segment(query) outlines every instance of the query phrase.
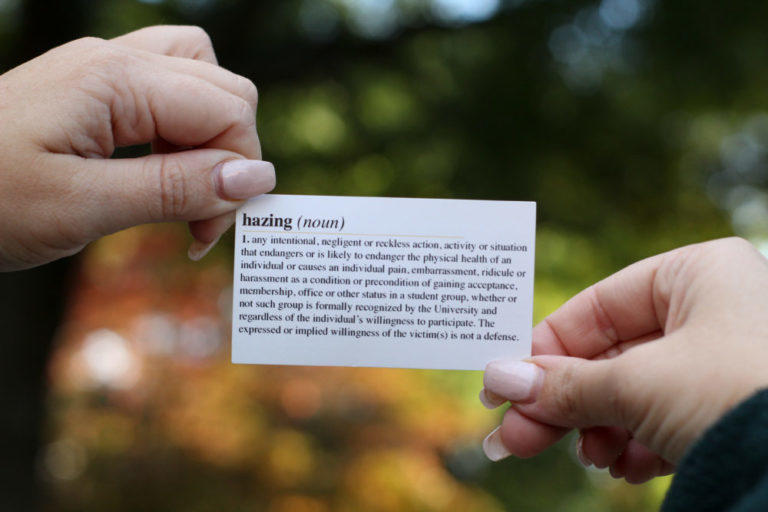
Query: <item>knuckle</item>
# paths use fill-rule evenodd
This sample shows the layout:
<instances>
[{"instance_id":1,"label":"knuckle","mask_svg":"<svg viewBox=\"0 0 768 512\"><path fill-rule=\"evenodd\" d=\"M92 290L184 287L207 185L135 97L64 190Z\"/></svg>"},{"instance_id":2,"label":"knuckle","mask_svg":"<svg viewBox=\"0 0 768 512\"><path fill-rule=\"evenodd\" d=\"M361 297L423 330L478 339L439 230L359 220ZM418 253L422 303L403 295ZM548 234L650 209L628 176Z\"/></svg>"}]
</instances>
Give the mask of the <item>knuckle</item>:
<instances>
[{"instance_id":1,"label":"knuckle","mask_svg":"<svg viewBox=\"0 0 768 512\"><path fill-rule=\"evenodd\" d=\"M88 36L72 41L65 46L77 55L79 63L83 64L91 68L99 68L103 63L108 62L115 58L116 52L114 46L104 39ZM83 75L81 71L77 75Z\"/></svg>"},{"instance_id":2,"label":"knuckle","mask_svg":"<svg viewBox=\"0 0 768 512\"><path fill-rule=\"evenodd\" d=\"M598 384L602 394L603 408L607 416L613 418L618 418L621 423L626 425L627 413L624 402L621 399L622 389L632 397L632 386L635 380L626 378L633 373L634 369L631 365L627 364L628 359L622 355L604 363L604 370L603 375Z\"/></svg>"},{"instance_id":3,"label":"knuckle","mask_svg":"<svg viewBox=\"0 0 768 512\"><path fill-rule=\"evenodd\" d=\"M599 330L607 340L615 344L619 339L617 330L611 317L608 313L604 306L603 288L597 286L593 286L589 295L590 301L589 303L592 311L592 315Z\"/></svg>"},{"instance_id":4,"label":"knuckle","mask_svg":"<svg viewBox=\"0 0 768 512\"><path fill-rule=\"evenodd\" d=\"M188 26L179 27L181 34L181 39L184 40L187 47L192 58L207 60L215 60L212 40L207 32L202 27L190 25Z\"/></svg>"},{"instance_id":5,"label":"knuckle","mask_svg":"<svg viewBox=\"0 0 768 512\"><path fill-rule=\"evenodd\" d=\"M559 374L558 378L548 386L551 390L552 406L559 416L566 422L571 423L578 417L578 413L582 402L581 395L581 388L578 384L576 376L576 365L566 365Z\"/></svg>"},{"instance_id":6,"label":"knuckle","mask_svg":"<svg viewBox=\"0 0 768 512\"><path fill-rule=\"evenodd\" d=\"M571 364L566 365L547 383L550 406L560 422L566 426L581 427L596 425L622 417L621 391L629 371L626 365L618 363L623 355L611 360L589 361L575 361Z\"/></svg>"},{"instance_id":7,"label":"knuckle","mask_svg":"<svg viewBox=\"0 0 768 512\"><path fill-rule=\"evenodd\" d=\"M186 35L190 40L196 43L201 46L205 46L212 47L212 42L210 37L206 31L202 27L194 25L188 25L180 28Z\"/></svg>"},{"instance_id":8,"label":"knuckle","mask_svg":"<svg viewBox=\"0 0 768 512\"><path fill-rule=\"evenodd\" d=\"M130 49L99 38L89 37L74 41L71 48L77 58L78 65L71 66L68 71L62 78L72 88L86 93L90 96L101 101L102 105L107 108L111 103L111 99L116 91L123 89L126 82L126 77L130 76L131 70L135 69Z\"/></svg>"},{"instance_id":9,"label":"knuckle","mask_svg":"<svg viewBox=\"0 0 768 512\"><path fill-rule=\"evenodd\" d=\"M85 43L78 52L80 66L72 67L67 77L73 88L78 89L101 101L103 108L109 108L114 105L113 100L131 89L128 85L138 69L138 60L131 49L111 42L94 38L88 38L96 40ZM106 154L111 154L113 148L110 147ZM87 72L83 72L83 67L87 67ZM108 144L102 147L111 146Z\"/></svg>"},{"instance_id":10,"label":"knuckle","mask_svg":"<svg viewBox=\"0 0 768 512\"><path fill-rule=\"evenodd\" d=\"M643 418L647 417L647 401L649 385L648 381L638 374L637 368L648 368L647 350L648 346L636 348L611 361L607 366L604 374L602 387L604 391L603 400L605 409L610 416L616 419L618 423L633 431L638 429Z\"/></svg>"},{"instance_id":11,"label":"knuckle","mask_svg":"<svg viewBox=\"0 0 768 512\"><path fill-rule=\"evenodd\" d=\"M667 311L669 304L669 297L671 297L676 284L686 268L690 265L690 260L695 259L695 255L700 249L694 246L675 251L670 252L662 256L662 262L659 267L653 278L654 299L665 305L662 309L657 308L657 311Z\"/></svg>"},{"instance_id":12,"label":"knuckle","mask_svg":"<svg viewBox=\"0 0 768 512\"><path fill-rule=\"evenodd\" d=\"M730 252L740 253L747 252L751 253L755 249L752 243L741 237L735 236L720 240L724 247Z\"/></svg>"},{"instance_id":13,"label":"knuckle","mask_svg":"<svg viewBox=\"0 0 768 512\"><path fill-rule=\"evenodd\" d=\"M232 115L234 124L240 126L247 128L255 127L256 121L255 113L249 102L239 97L233 100Z\"/></svg>"},{"instance_id":14,"label":"knuckle","mask_svg":"<svg viewBox=\"0 0 768 512\"><path fill-rule=\"evenodd\" d=\"M177 219L183 215L187 207L187 179L183 168L177 159L172 158L167 155L162 155L154 171L157 194L153 209L152 216L155 220Z\"/></svg>"},{"instance_id":15,"label":"knuckle","mask_svg":"<svg viewBox=\"0 0 768 512\"><path fill-rule=\"evenodd\" d=\"M75 48L82 49L93 49L105 46L107 42L104 39L92 36L87 36L75 40L69 43L68 45Z\"/></svg>"},{"instance_id":16,"label":"knuckle","mask_svg":"<svg viewBox=\"0 0 768 512\"><path fill-rule=\"evenodd\" d=\"M735 254L742 253L746 251L751 251L753 247L751 243L740 237L735 236L714 240L701 244L701 254L709 256L719 256L729 254Z\"/></svg>"},{"instance_id":17,"label":"knuckle","mask_svg":"<svg viewBox=\"0 0 768 512\"><path fill-rule=\"evenodd\" d=\"M84 47L85 55L85 61L91 68L98 69L106 69L117 72L124 69L129 59L130 53L129 49L120 45L114 44L108 41L101 40L93 44L89 44Z\"/></svg>"},{"instance_id":18,"label":"knuckle","mask_svg":"<svg viewBox=\"0 0 768 512\"><path fill-rule=\"evenodd\" d=\"M690 250L686 252L685 269L691 272L689 278L714 272L718 275L724 271L738 268L733 264L737 261L747 261L754 255L759 255L758 249L751 243L742 237L729 237L690 246Z\"/></svg>"},{"instance_id":19,"label":"knuckle","mask_svg":"<svg viewBox=\"0 0 768 512\"><path fill-rule=\"evenodd\" d=\"M254 82L247 78L238 75L238 89L240 94L255 112L258 102L258 90Z\"/></svg>"}]
</instances>

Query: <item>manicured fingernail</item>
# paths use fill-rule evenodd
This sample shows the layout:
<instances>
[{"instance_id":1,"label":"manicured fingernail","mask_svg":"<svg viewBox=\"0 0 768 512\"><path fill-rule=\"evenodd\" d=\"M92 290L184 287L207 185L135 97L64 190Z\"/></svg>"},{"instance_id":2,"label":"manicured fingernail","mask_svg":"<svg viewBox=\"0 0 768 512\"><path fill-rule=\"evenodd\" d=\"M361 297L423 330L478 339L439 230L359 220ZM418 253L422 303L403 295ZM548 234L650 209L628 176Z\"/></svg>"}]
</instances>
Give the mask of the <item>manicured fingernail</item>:
<instances>
[{"instance_id":1,"label":"manicured fingernail","mask_svg":"<svg viewBox=\"0 0 768 512\"><path fill-rule=\"evenodd\" d=\"M485 455L492 461L499 461L511 455L511 453L504 445L501 440L500 427L497 427L485 438L482 445Z\"/></svg>"},{"instance_id":2,"label":"manicured fingernail","mask_svg":"<svg viewBox=\"0 0 768 512\"><path fill-rule=\"evenodd\" d=\"M583 435L580 435L577 442L576 448L576 452L577 458L582 465L586 468L592 467L592 462L587 458L583 451L583 443L584 439Z\"/></svg>"},{"instance_id":3,"label":"manicured fingernail","mask_svg":"<svg viewBox=\"0 0 768 512\"><path fill-rule=\"evenodd\" d=\"M544 376L544 371L538 366L532 363L516 360L497 360L489 363L486 367L484 377L484 385L486 389L513 402L518 402L532 400L537 393Z\"/></svg>"},{"instance_id":4,"label":"manicured fingernail","mask_svg":"<svg viewBox=\"0 0 768 512\"><path fill-rule=\"evenodd\" d=\"M479 399L484 406L488 409L495 409L504 404L507 400L483 388L480 391L479 395Z\"/></svg>"},{"instance_id":5,"label":"manicured fingernail","mask_svg":"<svg viewBox=\"0 0 768 512\"><path fill-rule=\"evenodd\" d=\"M239 159L225 162L216 166L214 172L218 183L220 195L226 199L247 199L271 191L274 187L276 182L274 164L264 161Z\"/></svg>"},{"instance_id":6,"label":"manicured fingernail","mask_svg":"<svg viewBox=\"0 0 768 512\"><path fill-rule=\"evenodd\" d=\"M193 240L188 250L188 257L193 261L198 261L204 257L216 244L219 240L220 236L211 242L206 243L198 240Z\"/></svg>"}]
</instances>

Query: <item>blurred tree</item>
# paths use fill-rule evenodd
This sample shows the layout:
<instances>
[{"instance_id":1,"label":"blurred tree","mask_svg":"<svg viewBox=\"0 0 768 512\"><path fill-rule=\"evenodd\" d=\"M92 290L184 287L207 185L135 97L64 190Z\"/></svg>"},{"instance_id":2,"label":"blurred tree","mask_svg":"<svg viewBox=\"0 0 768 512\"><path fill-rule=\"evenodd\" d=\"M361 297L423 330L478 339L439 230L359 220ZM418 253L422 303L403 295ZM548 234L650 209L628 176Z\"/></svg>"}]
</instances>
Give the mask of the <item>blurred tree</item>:
<instances>
[{"instance_id":1,"label":"blurred tree","mask_svg":"<svg viewBox=\"0 0 768 512\"><path fill-rule=\"evenodd\" d=\"M0 291L0 324L3 328L2 356L0 360L0 404L4 419L0 424L3 463L0 470L0 510L28 510L34 507L41 495L41 490L37 484L37 464L44 415L45 375L52 339L61 321L68 290L70 272L74 264L73 260L64 260L39 268L2 276ZM12 43L5 45L0 70L5 70L22 63L51 48L77 37L85 31L87 26L87 2L50 2L43 0L30 0L22 3L17 12L6 13L19 21L2 37Z\"/></svg>"},{"instance_id":2,"label":"blurred tree","mask_svg":"<svg viewBox=\"0 0 768 512\"><path fill-rule=\"evenodd\" d=\"M639 258L692 242L737 232L768 248L768 125L766 92L768 36L762 25L768 6L748 1L663 3L650 0L572 0L557 3L520 0L294 0L275 2L236 0L124 0L51 2L0 0L0 54L3 69L81 34L109 37L153 23L201 24L211 35L222 65L254 80L261 90L259 126L266 158L277 163L278 192L538 200L536 315L539 319L579 289ZM87 254L64 331L51 402L53 443L46 448L44 466L60 475L52 510L214 509L259 510L427 510L508 508L512 510L645 510L657 503L664 486L611 486L600 474L575 471L565 442L538 459L485 465L475 448L479 431L489 426L474 402L478 375L431 372L336 371L231 367L221 356L200 368L172 354L151 362L152 369L130 393L74 386L65 371L87 333L105 327L128 334L145 315L210 315L229 277L227 241L200 266L183 262L181 227L134 230L96 244ZM1 385L8 415L3 499L10 509L23 509L32 496L43 387L43 365L58 321L71 263L65 262L0 278L0 313L6 336ZM130 156L146 149L133 148L116 156Z\"/></svg>"}]
</instances>

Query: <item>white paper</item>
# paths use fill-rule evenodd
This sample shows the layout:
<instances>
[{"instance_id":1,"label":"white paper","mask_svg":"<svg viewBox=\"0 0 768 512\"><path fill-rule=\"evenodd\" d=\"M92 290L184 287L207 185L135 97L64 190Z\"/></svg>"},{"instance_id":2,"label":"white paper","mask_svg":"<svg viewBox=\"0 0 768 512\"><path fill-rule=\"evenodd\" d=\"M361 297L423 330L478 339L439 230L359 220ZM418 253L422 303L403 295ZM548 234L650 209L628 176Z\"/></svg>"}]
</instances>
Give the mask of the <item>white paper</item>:
<instances>
[{"instance_id":1,"label":"white paper","mask_svg":"<svg viewBox=\"0 0 768 512\"><path fill-rule=\"evenodd\" d=\"M248 202L237 211L234 271L232 335L232 359L233 363L389 367L482 370L489 361L499 358L524 358L531 354L535 232L535 202L281 195L263 195Z\"/></svg>"}]
</instances>

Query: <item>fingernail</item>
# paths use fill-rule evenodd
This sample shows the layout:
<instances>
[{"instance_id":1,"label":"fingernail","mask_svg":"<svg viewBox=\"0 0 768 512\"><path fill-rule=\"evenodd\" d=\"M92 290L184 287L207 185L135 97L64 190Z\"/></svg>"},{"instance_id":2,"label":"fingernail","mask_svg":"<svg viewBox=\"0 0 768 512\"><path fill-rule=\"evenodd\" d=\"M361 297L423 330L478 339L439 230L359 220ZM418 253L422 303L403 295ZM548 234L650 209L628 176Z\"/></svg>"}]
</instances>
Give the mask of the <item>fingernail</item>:
<instances>
[{"instance_id":1,"label":"fingernail","mask_svg":"<svg viewBox=\"0 0 768 512\"><path fill-rule=\"evenodd\" d=\"M583 451L583 443L584 439L583 435L580 435L577 442L576 448L576 452L577 458L582 465L586 468L592 467L592 462L587 458Z\"/></svg>"},{"instance_id":2,"label":"fingernail","mask_svg":"<svg viewBox=\"0 0 768 512\"><path fill-rule=\"evenodd\" d=\"M190 260L194 261L198 261L204 257L216 244L220 238L220 236L214 240L208 243L197 240L193 240L188 250L188 256Z\"/></svg>"},{"instance_id":3,"label":"fingernail","mask_svg":"<svg viewBox=\"0 0 768 512\"><path fill-rule=\"evenodd\" d=\"M490 362L486 367L484 377L484 385L486 389L513 402L532 400L537 392L545 372L538 366L532 363L516 360L498 360Z\"/></svg>"},{"instance_id":4,"label":"fingernail","mask_svg":"<svg viewBox=\"0 0 768 512\"><path fill-rule=\"evenodd\" d=\"M482 444L483 450L486 456L492 461L499 461L511 455L511 452L503 445L501 438L500 429L500 425L490 433L484 440Z\"/></svg>"},{"instance_id":5,"label":"fingernail","mask_svg":"<svg viewBox=\"0 0 768 512\"><path fill-rule=\"evenodd\" d=\"M479 397L480 402L488 409L495 409L497 408L507 401L507 400L483 388L480 390Z\"/></svg>"},{"instance_id":6,"label":"fingernail","mask_svg":"<svg viewBox=\"0 0 768 512\"><path fill-rule=\"evenodd\" d=\"M275 186L276 181L274 165L267 161L238 159L221 163L214 168L214 174L218 180L219 194L226 199L247 199L271 191Z\"/></svg>"}]
</instances>

